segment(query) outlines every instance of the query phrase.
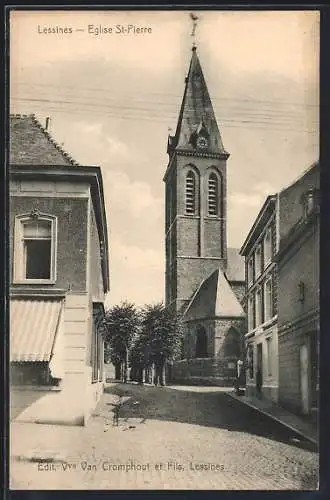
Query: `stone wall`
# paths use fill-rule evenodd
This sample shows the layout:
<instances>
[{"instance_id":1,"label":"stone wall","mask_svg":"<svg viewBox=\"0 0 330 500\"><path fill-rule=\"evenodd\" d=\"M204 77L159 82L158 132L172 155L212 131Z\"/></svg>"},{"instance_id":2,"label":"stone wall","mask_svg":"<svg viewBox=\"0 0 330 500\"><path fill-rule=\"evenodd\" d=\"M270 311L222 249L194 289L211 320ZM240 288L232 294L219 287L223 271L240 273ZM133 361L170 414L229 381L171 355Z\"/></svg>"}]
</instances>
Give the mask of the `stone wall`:
<instances>
[{"instance_id":1,"label":"stone wall","mask_svg":"<svg viewBox=\"0 0 330 500\"><path fill-rule=\"evenodd\" d=\"M236 358L219 359L217 358L197 358L193 359L176 361L172 368L172 378L169 382L178 383L186 383L190 385L204 385L233 386L236 375Z\"/></svg>"}]
</instances>

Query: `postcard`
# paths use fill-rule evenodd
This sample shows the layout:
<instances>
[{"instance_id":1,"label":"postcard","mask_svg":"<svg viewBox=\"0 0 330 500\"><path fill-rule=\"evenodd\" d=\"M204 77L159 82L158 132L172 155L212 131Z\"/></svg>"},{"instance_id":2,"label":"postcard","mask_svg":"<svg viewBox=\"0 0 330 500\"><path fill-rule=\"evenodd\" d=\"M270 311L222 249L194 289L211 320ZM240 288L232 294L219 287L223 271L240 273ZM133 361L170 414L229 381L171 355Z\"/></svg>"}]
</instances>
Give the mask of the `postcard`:
<instances>
[{"instance_id":1,"label":"postcard","mask_svg":"<svg viewBox=\"0 0 330 500\"><path fill-rule=\"evenodd\" d=\"M9 13L10 97L9 178L10 318L10 490L318 490L319 479L318 426L319 404L319 101L319 12L312 10L289 11L217 10L103 10L76 8L52 10L40 9L11 9Z\"/></svg>"}]
</instances>

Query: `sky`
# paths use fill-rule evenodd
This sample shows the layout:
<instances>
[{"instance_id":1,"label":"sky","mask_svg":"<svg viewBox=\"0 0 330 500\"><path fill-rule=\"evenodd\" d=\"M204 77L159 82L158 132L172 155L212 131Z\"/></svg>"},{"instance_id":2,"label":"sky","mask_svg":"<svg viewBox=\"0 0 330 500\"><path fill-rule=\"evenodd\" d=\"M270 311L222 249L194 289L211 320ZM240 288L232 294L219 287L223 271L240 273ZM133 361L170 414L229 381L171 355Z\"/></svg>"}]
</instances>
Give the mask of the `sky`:
<instances>
[{"instance_id":1,"label":"sky","mask_svg":"<svg viewBox=\"0 0 330 500\"><path fill-rule=\"evenodd\" d=\"M191 55L192 39L192 22L187 11L12 11L10 17L10 113L34 113L43 125L47 116L51 117L50 132L54 139L81 164L102 166L109 239L110 291L106 299L107 308L126 300L141 305L164 300L165 266L164 233L164 175L168 161L166 150L168 134L175 130ZM195 42L225 148L231 155L227 163L228 228L228 245L240 248L267 195L278 191L293 181L319 157L319 13L315 11L199 11ZM58 28L66 28L67 33L57 33Z\"/></svg>"}]
</instances>

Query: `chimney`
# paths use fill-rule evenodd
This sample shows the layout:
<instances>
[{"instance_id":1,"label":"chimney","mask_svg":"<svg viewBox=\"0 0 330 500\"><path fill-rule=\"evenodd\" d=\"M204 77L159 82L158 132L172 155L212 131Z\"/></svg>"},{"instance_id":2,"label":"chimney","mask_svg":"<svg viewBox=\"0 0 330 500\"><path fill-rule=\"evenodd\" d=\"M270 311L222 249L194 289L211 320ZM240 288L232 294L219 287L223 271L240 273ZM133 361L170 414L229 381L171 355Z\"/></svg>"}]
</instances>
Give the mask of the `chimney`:
<instances>
[{"instance_id":1,"label":"chimney","mask_svg":"<svg viewBox=\"0 0 330 500\"><path fill-rule=\"evenodd\" d=\"M49 131L50 127L50 121L51 121L50 117L46 117L45 130L48 131Z\"/></svg>"}]
</instances>

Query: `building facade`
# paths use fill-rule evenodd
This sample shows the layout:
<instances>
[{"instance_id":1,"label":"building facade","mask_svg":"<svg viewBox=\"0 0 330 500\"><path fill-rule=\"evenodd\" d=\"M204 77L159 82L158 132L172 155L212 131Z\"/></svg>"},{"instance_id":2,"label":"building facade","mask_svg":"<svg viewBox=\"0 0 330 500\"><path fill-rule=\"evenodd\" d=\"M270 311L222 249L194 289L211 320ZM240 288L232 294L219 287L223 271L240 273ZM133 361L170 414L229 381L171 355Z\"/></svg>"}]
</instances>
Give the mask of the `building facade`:
<instances>
[{"instance_id":1,"label":"building facade","mask_svg":"<svg viewBox=\"0 0 330 500\"><path fill-rule=\"evenodd\" d=\"M227 247L227 161L230 155L224 148L211 101L196 49L193 47L191 60L175 135L169 136L167 150L169 157L169 163L164 177L166 205L165 224L166 258L166 306L183 314L186 330L182 360L175 363L172 371L174 380L205 380L209 377L215 383L231 383L236 374L236 363L241 355L242 335L244 330L245 314L241 303L244 295L244 262L237 249Z\"/></svg>"},{"instance_id":2,"label":"building facade","mask_svg":"<svg viewBox=\"0 0 330 500\"><path fill-rule=\"evenodd\" d=\"M277 309L278 281L277 265L274 259L278 246L278 216L279 204L277 195L269 195L266 200L257 217L241 249L241 253L245 258L246 288L245 295L248 323L245 336L246 350L245 356L246 362L246 395L262 397L277 402L278 398L279 375L278 354L278 313Z\"/></svg>"},{"instance_id":3,"label":"building facade","mask_svg":"<svg viewBox=\"0 0 330 500\"><path fill-rule=\"evenodd\" d=\"M276 257L279 275L278 326L279 344L279 400L281 405L296 413L308 415L317 414L318 409L319 359L319 241L320 234L319 221L319 164L315 163L295 182L279 193L280 212L280 242L279 251Z\"/></svg>"},{"instance_id":4,"label":"building facade","mask_svg":"<svg viewBox=\"0 0 330 500\"><path fill-rule=\"evenodd\" d=\"M108 244L101 171L99 167L80 166L56 144L34 115L12 115L10 121L10 294L11 416L13 420L47 423L85 424L103 390L103 344L101 326L104 313L104 298L109 289Z\"/></svg>"}]
</instances>

